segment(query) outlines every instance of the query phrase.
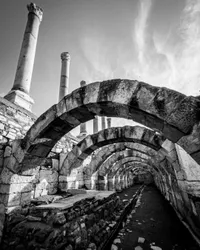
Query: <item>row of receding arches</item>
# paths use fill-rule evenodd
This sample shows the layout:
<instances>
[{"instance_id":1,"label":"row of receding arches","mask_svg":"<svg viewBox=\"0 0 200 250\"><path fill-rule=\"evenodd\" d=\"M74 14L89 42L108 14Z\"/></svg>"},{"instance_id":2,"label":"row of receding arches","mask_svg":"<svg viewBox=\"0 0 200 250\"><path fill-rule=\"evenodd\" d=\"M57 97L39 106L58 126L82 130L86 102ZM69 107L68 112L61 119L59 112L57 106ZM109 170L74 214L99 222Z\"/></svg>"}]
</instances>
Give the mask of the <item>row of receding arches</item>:
<instances>
[{"instance_id":1,"label":"row of receding arches","mask_svg":"<svg viewBox=\"0 0 200 250\"><path fill-rule=\"evenodd\" d=\"M56 143L68 132L82 123L92 119L96 116L122 117L138 122L150 128L126 126L122 128L110 128L93 135L88 136L77 145L66 157L61 167L59 179L61 187L63 183L67 185L76 185L85 186L89 188L118 189L131 185L136 175L141 174L150 174L161 191L183 218L194 216L198 222L194 226L193 219L187 220L191 227L198 228L199 218L198 204L193 197L197 198L197 193L200 177L199 169L200 155L200 135L199 131L200 111L200 102L197 97L187 96L169 89L156 87L137 81L116 79L109 81L92 83L76 90L66 96L58 103L41 115L29 130L23 140L16 141L12 144L14 150L7 166L14 173L25 175L32 168L38 165L42 165ZM196 191L191 188L191 179L196 185ZM83 162L90 156L90 160L87 164Z\"/></svg>"},{"instance_id":2,"label":"row of receding arches","mask_svg":"<svg viewBox=\"0 0 200 250\"><path fill-rule=\"evenodd\" d=\"M66 157L62 164L60 172L61 176L69 176L66 180L67 186L63 185L66 190L66 188L86 186L89 189L94 189L114 190L116 185L119 190L120 185L117 181L118 179L123 187L124 181L125 180L125 186L133 184L133 176L135 169L141 167L141 174L155 171L159 172L158 160L156 155L160 149L162 152L161 158L163 158L164 151L161 146L160 143L164 141L159 135L154 132L143 127L136 126L138 127L124 126L126 127L118 127L107 129L96 134L90 135L80 142ZM88 157L92 154L91 156L88 163ZM119 179L115 177L119 175Z\"/></svg>"},{"instance_id":3,"label":"row of receding arches","mask_svg":"<svg viewBox=\"0 0 200 250\"><path fill-rule=\"evenodd\" d=\"M138 122L163 134L165 138L181 146L196 162L200 163L200 149L199 130L200 108L200 99L190 96L189 97L175 91L164 88L155 87L141 82L121 79L108 81L92 83L85 86L74 91L44 113L37 120L28 131L25 137L19 144L15 153L16 161L10 162L10 168L15 172L19 172L23 173L25 166L23 163L29 156L38 158L38 162L42 161L42 158L46 158L53 147L61 137L81 123L93 119L95 115L126 118Z\"/></svg>"}]
</instances>

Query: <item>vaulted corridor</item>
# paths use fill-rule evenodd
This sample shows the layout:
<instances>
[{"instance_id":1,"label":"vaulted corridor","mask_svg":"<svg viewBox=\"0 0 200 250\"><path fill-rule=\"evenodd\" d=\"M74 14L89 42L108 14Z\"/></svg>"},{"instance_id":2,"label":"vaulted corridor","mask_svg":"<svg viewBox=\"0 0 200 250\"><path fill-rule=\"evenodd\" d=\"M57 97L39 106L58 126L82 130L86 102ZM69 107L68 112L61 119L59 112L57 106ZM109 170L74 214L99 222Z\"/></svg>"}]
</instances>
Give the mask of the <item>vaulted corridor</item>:
<instances>
[{"instance_id":1,"label":"vaulted corridor","mask_svg":"<svg viewBox=\"0 0 200 250\"><path fill-rule=\"evenodd\" d=\"M110 249L115 250L119 249L120 250L132 249L139 250L147 250L151 249L156 250L195 250L199 249L191 236L187 230L182 224L174 211L167 201L163 197L156 187L151 185L145 187L137 201L136 206L131 212L127 218L126 222L115 237L115 238ZM138 186L134 186L125 190L118 194L119 198L124 202L131 198L138 188Z\"/></svg>"},{"instance_id":2,"label":"vaulted corridor","mask_svg":"<svg viewBox=\"0 0 200 250\"><path fill-rule=\"evenodd\" d=\"M51 98L50 104L36 115L32 109L34 102L30 91L39 29L43 16L43 9L34 3L27 4L28 13L27 21L13 85L8 91L1 89L0 102L0 250L105 250L109 249L114 250L193 250L200 249L200 114L199 77L200 60L196 60L197 52L192 48L192 59L188 60L184 69L183 79L188 68L198 72L198 80L194 92L183 91L183 85L189 89L194 83L190 73L187 81L173 80L180 87L174 88L171 81L175 74L174 70L170 73L170 84L165 84L165 77L160 79L158 85L154 78L160 71L155 74L152 70L157 64L155 58L149 62L147 50L153 54L159 51L160 64L164 68L174 68L174 66L166 67L165 60L172 62L171 53L160 53L153 38L150 47L142 52L140 47L146 47L146 42L137 38L144 36L151 4L145 10L143 1L149 4L151 0L141 0L141 16L145 17L138 30L139 34L135 38L139 46L127 53L128 58L123 48L118 51L126 57L120 58L114 49L113 60L118 64L119 74L113 74L113 64L100 63L98 54L94 59L85 57L91 52L105 54L93 45L97 42L92 42L88 51L81 61L81 72L76 71L79 48L72 49L64 38L67 29L55 36L57 42L63 40L66 48L71 50L76 74L78 78L71 77L73 84L69 86L70 52L60 53L61 66L59 98L54 100L55 90L51 81L57 81L56 67L44 74L46 83L48 83L48 91L43 91L43 81L40 76L47 65L56 64L55 57L50 59L47 54L54 55L55 43L49 51L54 53L46 53L43 46L41 56L46 59L41 68L37 62L37 67L42 69L33 82L38 82L38 94L42 94L42 102L36 104L42 107ZM85 40L87 45L91 42L84 29L79 41L76 36L72 39L75 46ZM116 46L121 47L118 37L126 38L118 33L118 21L122 11L121 6L113 24L117 29ZM139 63L147 60L150 66L143 67L137 72L137 64L133 51L138 53ZM186 5L188 12L200 13L200 5L187 0L195 6ZM52 19L48 0L45 26ZM99 77L95 73L99 72L102 65L104 73L112 69L112 74ZM145 68L151 73L148 77L141 77L140 70L145 72ZM129 76L129 59L134 63L131 67L135 74ZM67 23L71 23L71 15L65 15L61 18L70 18ZM93 25L97 15L87 23ZM192 60L199 62L193 69ZM105 63L110 51L106 49ZM116 3L109 12L109 20ZM73 15L79 22L81 15ZM13 60L14 56L7 61L10 66ZM188 44L192 44L190 32ZM45 41L51 41L51 37L46 37ZM126 1L117 1L124 5ZM182 74L178 66L178 75ZM110 36L105 35L107 42ZM63 15L59 13L58 20ZM173 53L178 58L179 53ZM9 78L4 83L11 82ZM81 129L78 134L77 126ZM104 14L100 16L102 22ZM199 35L196 42L199 44ZM81 31L73 28L73 31ZM3 65L6 61L3 57ZM88 78L87 73L92 76ZM10 72L6 67L6 72Z\"/></svg>"}]
</instances>

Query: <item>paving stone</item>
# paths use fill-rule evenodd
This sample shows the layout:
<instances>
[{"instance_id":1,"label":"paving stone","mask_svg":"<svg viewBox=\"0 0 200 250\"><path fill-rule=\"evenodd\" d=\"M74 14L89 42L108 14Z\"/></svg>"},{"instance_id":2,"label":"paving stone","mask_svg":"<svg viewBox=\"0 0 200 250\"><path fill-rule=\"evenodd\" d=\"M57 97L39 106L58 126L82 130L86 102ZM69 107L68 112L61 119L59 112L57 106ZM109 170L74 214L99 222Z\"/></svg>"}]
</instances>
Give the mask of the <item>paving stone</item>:
<instances>
[{"instance_id":1,"label":"paving stone","mask_svg":"<svg viewBox=\"0 0 200 250\"><path fill-rule=\"evenodd\" d=\"M138 250L143 250L143 249L141 246L137 246L133 249Z\"/></svg>"},{"instance_id":2,"label":"paving stone","mask_svg":"<svg viewBox=\"0 0 200 250\"><path fill-rule=\"evenodd\" d=\"M121 240L118 238L116 238L113 243L115 244L120 243L121 243Z\"/></svg>"},{"instance_id":3,"label":"paving stone","mask_svg":"<svg viewBox=\"0 0 200 250\"><path fill-rule=\"evenodd\" d=\"M141 237L138 238L138 243L144 243L145 242L145 238Z\"/></svg>"},{"instance_id":4,"label":"paving stone","mask_svg":"<svg viewBox=\"0 0 200 250\"><path fill-rule=\"evenodd\" d=\"M118 250L118 247L114 244L111 245L111 250Z\"/></svg>"},{"instance_id":5,"label":"paving stone","mask_svg":"<svg viewBox=\"0 0 200 250\"><path fill-rule=\"evenodd\" d=\"M159 247L154 245L153 247L151 244L150 248L153 250L161 250L163 249Z\"/></svg>"}]
</instances>

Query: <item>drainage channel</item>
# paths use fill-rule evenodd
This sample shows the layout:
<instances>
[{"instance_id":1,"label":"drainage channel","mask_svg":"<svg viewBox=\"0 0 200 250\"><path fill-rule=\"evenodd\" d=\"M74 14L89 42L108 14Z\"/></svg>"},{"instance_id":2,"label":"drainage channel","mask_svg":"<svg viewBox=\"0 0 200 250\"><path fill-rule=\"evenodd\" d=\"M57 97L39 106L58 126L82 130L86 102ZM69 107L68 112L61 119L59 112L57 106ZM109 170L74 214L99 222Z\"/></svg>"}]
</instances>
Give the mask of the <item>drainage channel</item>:
<instances>
[{"instance_id":1,"label":"drainage channel","mask_svg":"<svg viewBox=\"0 0 200 250\"><path fill-rule=\"evenodd\" d=\"M145 186L145 188L141 189L136 198L135 204L127 213L123 220L122 225L119 229L115 235L111 244L107 249L114 250L129 250L127 249L136 250L199 250L199 247L185 227L183 225L179 219L171 206L165 199L156 187L152 185L153 186ZM131 195L130 194L132 190L127 190L127 194Z\"/></svg>"},{"instance_id":2,"label":"drainage channel","mask_svg":"<svg viewBox=\"0 0 200 250\"><path fill-rule=\"evenodd\" d=\"M129 215L133 210L134 212L135 207L139 206L140 199L145 186L143 185L137 189L137 190L129 201L126 199L122 200L123 203L124 201L125 206L124 210L121 215L118 222L115 227L112 234L101 249L101 250L105 250L112 249L112 250L119 249L113 243L114 240L115 242L118 237L119 233L129 221Z\"/></svg>"}]
</instances>

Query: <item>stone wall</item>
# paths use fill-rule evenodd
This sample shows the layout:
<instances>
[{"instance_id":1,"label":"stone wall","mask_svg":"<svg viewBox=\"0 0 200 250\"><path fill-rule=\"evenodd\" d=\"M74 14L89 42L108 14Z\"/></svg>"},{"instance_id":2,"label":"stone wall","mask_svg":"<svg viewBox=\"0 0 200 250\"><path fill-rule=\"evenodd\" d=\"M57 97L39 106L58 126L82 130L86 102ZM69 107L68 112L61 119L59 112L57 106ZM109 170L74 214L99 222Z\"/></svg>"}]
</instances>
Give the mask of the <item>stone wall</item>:
<instances>
[{"instance_id":1,"label":"stone wall","mask_svg":"<svg viewBox=\"0 0 200 250\"><path fill-rule=\"evenodd\" d=\"M29 171L29 175L22 175L14 174L9 168L9 163L10 157L14 149L13 141L22 139L30 127L36 120L36 116L26 110L15 105L0 97L0 169L1 173L0 180L0 196L1 200L0 209L0 238L2 230L5 213L5 206L9 206L8 213L15 207L21 205L27 205L31 199L47 194L51 195L56 193L58 190L65 191L69 188L82 188L86 187L96 189L117 189L118 191L133 184L133 179L124 179L124 175L115 176L114 180L110 179L100 178L98 175L92 176L90 171L83 172L83 167L73 169L70 176L64 175L60 176L61 167L65 158L67 153L72 149L73 143L69 136L63 137L53 148L50 152L48 157L41 166L35 167L33 160L33 168ZM200 238L200 201L199 197L200 193L200 188L199 183L200 175L199 166L191 156L179 146L166 139L162 144L162 150L167 152L163 158L158 158L158 165L154 177L155 183L165 197L172 205L185 224L190 228L194 235ZM141 175L140 181L145 181Z\"/></svg>"},{"instance_id":2,"label":"stone wall","mask_svg":"<svg viewBox=\"0 0 200 250\"><path fill-rule=\"evenodd\" d=\"M14 207L29 202L33 198L47 194L55 194L58 189L58 178L59 166L62 161L62 152L66 154L67 152L71 150L73 146L76 142L70 134L65 136L54 146L49 155L51 157L46 160L44 166L39 166L35 167L29 172L29 176L14 174L9 168L9 163L10 157L13 151L13 141L23 139L30 126L36 121L37 117L32 113L12 103L1 97L0 98L0 185L0 239L3 226L5 207Z\"/></svg>"},{"instance_id":3,"label":"stone wall","mask_svg":"<svg viewBox=\"0 0 200 250\"><path fill-rule=\"evenodd\" d=\"M66 153L72 149L74 142L67 136L63 137L55 146L52 150L50 154L50 158L45 161L45 166L38 166L31 171L31 177L24 176L20 176L12 173L9 169L8 162L10 157L13 150L12 145L13 140L22 139L30 127L36 120L36 116L30 112L16 105L11 103L4 98L0 97L0 169L1 173L0 180L1 185L0 188L0 194L2 198L3 203L6 203L8 199L8 206L15 206L26 201L30 198L32 198L47 194L53 194L57 192L58 184L58 177L59 165L62 160L62 156L59 155L59 153L64 152ZM7 186L11 183L10 187Z\"/></svg>"},{"instance_id":4,"label":"stone wall","mask_svg":"<svg viewBox=\"0 0 200 250\"><path fill-rule=\"evenodd\" d=\"M135 205L138 197L141 193L144 187L140 186L130 200L120 200L116 193L112 192L92 191L80 191L81 196L78 194L69 198L59 198L53 203L47 205L31 206L25 206L10 213L6 216L5 231L4 237L1 245L1 249L5 250L17 249L26 250L33 249L74 250L86 250L107 249L106 247L119 228L126 219L127 216Z\"/></svg>"},{"instance_id":5,"label":"stone wall","mask_svg":"<svg viewBox=\"0 0 200 250\"><path fill-rule=\"evenodd\" d=\"M28 111L11 103L5 99L1 97L0 98L0 173L2 170L4 165L6 165L6 162L11 153L11 144L14 139L19 139L23 138L27 131L30 127L35 121L36 120L36 116Z\"/></svg>"},{"instance_id":6,"label":"stone wall","mask_svg":"<svg viewBox=\"0 0 200 250\"><path fill-rule=\"evenodd\" d=\"M138 184L142 183L143 184L150 184L154 182L152 174L148 173L143 174L141 173L134 177L134 183Z\"/></svg>"},{"instance_id":7,"label":"stone wall","mask_svg":"<svg viewBox=\"0 0 200 250\"><path fill-rule=\"evenodd\" d=\"M13 211L13 212L6 216L5 233L1 249L26 249L87 249L93 249L92 246L96 248L100 249L111 234L120 218L124 208L116 194L112 192L94 192L91 194L89 193L86 198L82 198L74 196L71 199L58 201L49 205L42 205L34 207L24 207L20 210Z\"/></svg>"},{"instance_id":8,"label":"stone wall","mask_svg":"<svg viewBox=\"0 0 200 250\"><path fill-rule=\"evenodd\" d=\"M200 245L200 213L199 206L200 202L199 197L199 184L196 178L199 176L195 176L190 179L188 175L182 176L177 174L176 177L169 172L162 172L162 175L154 175L154 182L162 194L170 204L171 204L179 218L186 227L190 232L198 243ZM182 159L185 159L184 166L186 167L188 161L190 162L191 168L195 168L196 162L193 162L193 160L188 154L187 156L183 153L185 155ZM167 164L164 161L163 164ZM178 155L175 156L178 158ZM190 172L189 167L188 170Z\"/></svg>"}]
</instances>

